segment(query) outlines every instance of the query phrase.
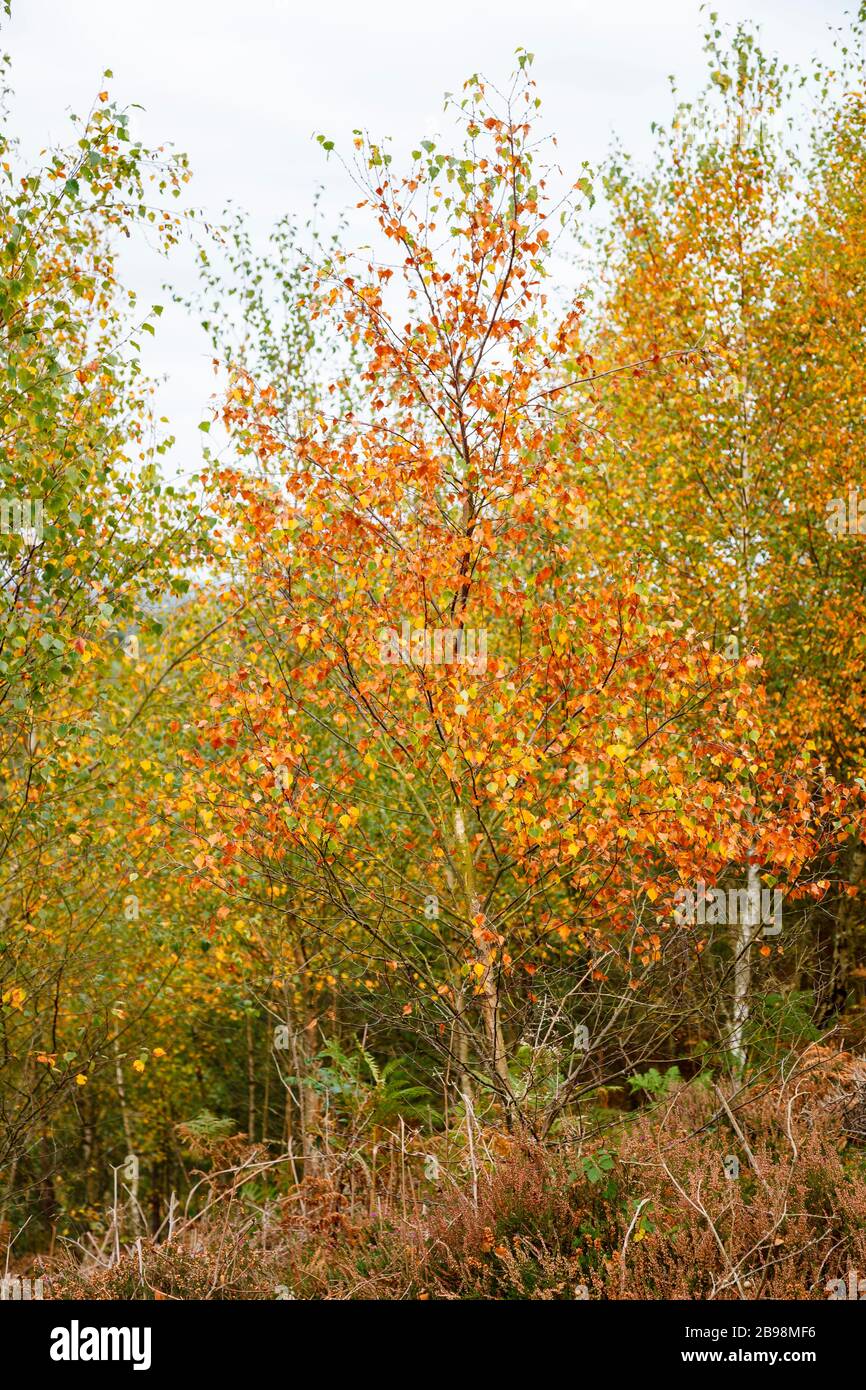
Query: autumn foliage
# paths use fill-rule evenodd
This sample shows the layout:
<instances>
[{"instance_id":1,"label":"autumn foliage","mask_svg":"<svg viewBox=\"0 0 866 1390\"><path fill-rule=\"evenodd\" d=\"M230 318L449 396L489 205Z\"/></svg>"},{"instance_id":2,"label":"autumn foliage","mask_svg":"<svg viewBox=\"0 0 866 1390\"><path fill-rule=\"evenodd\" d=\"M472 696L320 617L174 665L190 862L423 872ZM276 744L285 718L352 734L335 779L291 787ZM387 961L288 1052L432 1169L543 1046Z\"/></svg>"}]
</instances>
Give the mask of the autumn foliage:
<instances>
[{"instance_id":1,"label":"autumn foliage","mask_svg":"<svg viewBox=\"0 0 866 1390\"><path fill-rule=\"evenodd\" d=\"M476 76L445 107L452 135L400 153L358 131L340 173L357 187L358 254L345 227L326 245L285 220L260 254L240 219L218 233L172 204L188 176L183 158L135 143L127 114L102 92L70 144L27 172L2 136L2 499L39 498L45 526L2 526L0 1085L2 1231L18 1259L42 1255L60 1296L155 1297L604 1298L823 1297L843 1240L863 1265L863 924L864 815L862 531L826 524L856 492L862 446L864 108L855 59L808 78L821 100L807 143L788 148L785 118L797 102L786 75L743 30L708 37L710 85L698 105L678 107L648 171L617 154L599 178L567 179L555 163L525 51L505 93ZM171 482L137 343L160 317L120 281L115 240L146 226L166 252L195 241L219 386L194 483ZM587 284L574 295L562 264L579 253ZM260 1258L247 1247L248 1216L260 1228Z\"/></svg>"}]
</instances>

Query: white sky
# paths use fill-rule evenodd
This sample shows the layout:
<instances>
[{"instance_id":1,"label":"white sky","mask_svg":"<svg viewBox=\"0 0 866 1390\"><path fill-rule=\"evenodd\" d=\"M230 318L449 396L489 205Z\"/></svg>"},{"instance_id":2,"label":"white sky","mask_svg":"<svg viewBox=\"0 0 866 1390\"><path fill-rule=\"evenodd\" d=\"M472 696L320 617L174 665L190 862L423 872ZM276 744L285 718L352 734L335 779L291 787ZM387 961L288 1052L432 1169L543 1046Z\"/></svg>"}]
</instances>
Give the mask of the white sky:
<instances>
[{"instance_id":1,"label":"white sky","mask_svg":"<svg viewBox=\"0 0 866 1390\"><path fill-rule=\"evenodd\" d=\"M12 57L13 123L29 153L66 136L66 112L88 110L107 67L115 74L108 86L116 101L142 103L135 132L152 144L169 140L189 154L194 174L190 199L217 220L228 198L249 210L262 228L283 211L307 216L317 183L326 182L330 207L349 206L354 194L338 163L326 159L311 135L321 131L348 151L353 126L395 136L394 155L442 127L442 96L477 70L498 84L506 81L517 45L531 49L547 127L558 135L560 162L566 175L602 158L615 131L633 154L645 158L651 147L650 122L671 114L668 74L675 74L681 95L693 97L706 78L701 42L710 7L727 23L746 18L761 24L763 46L795 65L831 51L830 27L843 24L854 0L718 0L703 11L696 0L437 0L422 6L390 0L338 0L317 5L293 0L13 0L13 18L0 40ZM143 301L166 304L155 340L142 343L148 370L168 376L158 398L178 437L174 468L183 474L196 469L204 436L197 431L214 387L207 342L195 323L169 304L161 285L167 277L186 290L194 283L190 255L180 255L162 265L141 246L128 264Z\"/></svg>"}]
</instances>

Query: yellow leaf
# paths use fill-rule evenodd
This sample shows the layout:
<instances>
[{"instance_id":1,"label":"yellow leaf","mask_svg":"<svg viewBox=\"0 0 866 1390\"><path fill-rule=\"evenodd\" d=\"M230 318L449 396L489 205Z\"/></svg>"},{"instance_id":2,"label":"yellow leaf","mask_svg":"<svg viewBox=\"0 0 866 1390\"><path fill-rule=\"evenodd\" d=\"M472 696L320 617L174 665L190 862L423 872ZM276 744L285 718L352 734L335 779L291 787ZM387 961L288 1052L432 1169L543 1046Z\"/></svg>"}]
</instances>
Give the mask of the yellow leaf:
<instances>
[{"instance_id":1,"label":"yellow leaf","mask_svg":"<svg viewBox=\"0 0 866 1390\"><path fill-rule=\"evenodd\" d=\"M605 752L610 756L620 761L625 761L628 757L631 751L626 744L619 743L606 746Z\"/></svg>"}]
</instances>

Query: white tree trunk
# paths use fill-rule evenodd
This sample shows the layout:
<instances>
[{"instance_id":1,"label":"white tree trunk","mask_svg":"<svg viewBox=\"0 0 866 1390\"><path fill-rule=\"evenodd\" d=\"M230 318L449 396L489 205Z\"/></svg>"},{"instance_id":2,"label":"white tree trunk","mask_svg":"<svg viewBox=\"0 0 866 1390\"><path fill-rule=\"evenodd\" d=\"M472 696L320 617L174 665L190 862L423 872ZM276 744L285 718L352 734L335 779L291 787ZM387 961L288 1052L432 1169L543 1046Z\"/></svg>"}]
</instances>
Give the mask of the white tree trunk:
<instances>
[{"instance_id":1,"label":"white tree trunk","mask_svg":"<svg viewBox=\"0 0 866 1390\"><path fill-rule=\"evenodd\" d=\"M748 892L747 909L738 925L735 948L734 987L731 1040L731 1048L737 1070L742 1071L746 1061L744 1033L749 1016L749 999L751 987L751 947L761 929L761 887L759 866L750 863L748 869Z\"/></svg>"},{"instance_id":2,"label":"white tree trunk","mask_svg":"<svg viewBox=\"0 0 866 1390\"><path fill-rule=\"evenodd\" d=\"M751 985L751 947L761 929L761 897L760 866L752 860L754 845L749 845L747 875L747 909L738 923L736 934L731 1039L731 1048L737 1072L743 1072L746 1063L745 1030L749 1017ZM744 647L748 643L751 625L750 601L751 527L751 464L749 448L751 414L744 340L742 348L743 360L740 396L742 437L741 458L742 520L738 601L739 605L740 639Z\"/></svg>"}]
</instances>

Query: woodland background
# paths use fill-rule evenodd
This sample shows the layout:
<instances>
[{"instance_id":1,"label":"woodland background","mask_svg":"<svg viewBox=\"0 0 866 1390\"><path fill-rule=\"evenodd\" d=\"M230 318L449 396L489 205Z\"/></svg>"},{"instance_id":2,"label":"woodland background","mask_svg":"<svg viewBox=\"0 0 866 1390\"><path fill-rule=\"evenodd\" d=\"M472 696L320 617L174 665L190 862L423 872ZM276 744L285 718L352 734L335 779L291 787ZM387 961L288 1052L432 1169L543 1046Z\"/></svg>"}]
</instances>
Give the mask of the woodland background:
<instances>
[{"instance_id":1,"label":"woodland background","mask_svg":"<svg viewBox=\"0 0 866 1390\"><path fill-rule=\"evenodd\" d=\"M866 1262L864 848L864 334L866 110L862 19L840 38L835 64L796 74L762 51L750 30L708 29L705 96L657 114L657 160L647 171L616 151L602 170L558 170L525 51L504 87L474 75L446 106L447 138L406 149L357 131L345 144L320 135L324 155L351 170L371 247L288 214L261 248L237 212L220 227L177 209L190 172L183 155L144 147L110 80L61 148L24 168L5 110L0 145L0 564L0 1228L7 1271L42 1273L54 1297L818 1298ZM183 238L199 247L200 292L186 304L209 333L217 376L198 477L181 485L164 465L171 438L139 361L143 334L159 335L160 306L141 303L120 272L119 245L142 227L168 258ZM484 634L486 662L383 661L383 632ZM756 906L762 889L782 896L781 932L769 931ZM741 907L736 919L704 909L713 889Z\"/></svg>"}]
</instances>

